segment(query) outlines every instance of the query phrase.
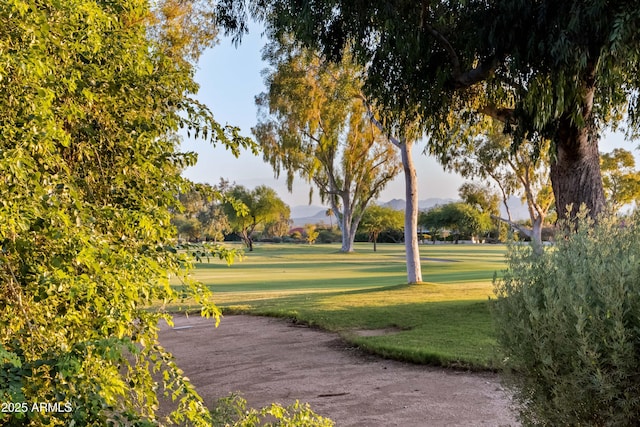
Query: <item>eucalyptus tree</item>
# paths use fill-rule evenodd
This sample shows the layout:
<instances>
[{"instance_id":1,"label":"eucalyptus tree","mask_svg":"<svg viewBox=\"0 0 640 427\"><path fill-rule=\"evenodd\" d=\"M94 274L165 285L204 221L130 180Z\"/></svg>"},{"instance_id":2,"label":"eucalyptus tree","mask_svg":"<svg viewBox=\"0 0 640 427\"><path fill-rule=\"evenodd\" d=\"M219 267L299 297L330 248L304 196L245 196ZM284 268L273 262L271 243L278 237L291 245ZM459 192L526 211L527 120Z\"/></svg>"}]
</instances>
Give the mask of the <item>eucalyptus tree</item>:
<instances>
[{"instance_id":1,"label":"eucalyptus tree","mask_svg":"<svg viewBox=\"0 0 640 427\"><path fill-rule=\"evenodd\" d=\"M500 190L504 206L507 214L507 218L501 218L498 212L493 215L530 238L535 252L539 254L542 250L542 230L545 219L554 202L549 175L549 165L546 159L549 141L540 141L536 145L527 140L520 141L517 145L513 145L513 137L504 133L500 127L490 121L483 129L477 128L481 134L476 136L476 132L460 130L452 134L454 143L441 150L438 157L440 162L448 169L457 172L467 178L490 179ZM513 221L507 201L511 195L519 195L525 204L533 228L529 229Z\"/></svg>"},{"instance_id":2,"label":"eucalyptus tree","mask_svg":"<svg viewBox=\"0 0 640 427\"><path fill-rule=\"evenodd\" d=\"M174 250L175 230L170 225L171 209L178 209L176 195L189 186L180 176L181 169L195 161L195 155L179 152L175 135L181 125L203 134L205 129L231 148L239 148L213 119L209 111L192 98L197 89L192 61L185 50L194 39L186 40L183 48L169 44L167 33L159 27L151 31L155 17L163 17L142 0L83 1L14 0L0 5L0 212L0 401L20 406L20 411L0 412L0 425L151 425L171 423L158 414L158 393L172 394L175 404L169 419L178 424L211 425L210 413L185 376L157 340L158 320L172 318L162 308L147 310L152 303L179 299L168 277L183 279L185 292L202 305L202 315L220 315L210 300L210 293L182 273L189 260ZM33 411L33 403L46 404L49 412Z\"/></svg>"},{"instance_id":3,"label":"eucalyptus tree","mask_svg":"<svg viewBox=\"0 0 640 427\"><path fill-rule=\"evenodd\" d=\"M568 206L584 203L594 217L605 208L598 152L598 136L605 124L618 121L626 108L631 126L638 128L640 43L638 1L612 1L500 0L493 2L478 0L453 2L403 0L390 3L385 1L313 0L302 2L291 0L222 0L219 5L219 19L226 29L239 35L246 30L246 6L278 33L291 34L306 45L318 48L329 57L339 59L347 45L356 60L367 68L364 88L368 97L384 107L384 112L419 111L435 151L446 142L439 129L447 127L446 116L451 109L465 110L471 118L480 114L488 114L505 122L505 129L513 132L517 140L526 138L534 143L550 139L550 175L560 218L568 213Z\"/></svg>"},{"instance_id":4,"label":"eucalyptus tree","mask_svg":"<svg viewBox=\"0 0 640 427\"><path fill-rule=\"evenodd\" d=\"M342 252L351 252L357 228L366 207L398 173L400 169L394 147L368 118L365 106L361 100L361 68L356 66L346 57L338 64L328 63L311 50L303 49L283 38L270 44L264 56L271 66L266 75L267 91L255 98L260 110L259 122L253 131L261 147L265 161L270 162L277 176L281 171L286 172L288 185L291 190L295 174L312 183L318 189L323 203L327 202L336 216L342 235Z\"/></svg>"}]
</instances>

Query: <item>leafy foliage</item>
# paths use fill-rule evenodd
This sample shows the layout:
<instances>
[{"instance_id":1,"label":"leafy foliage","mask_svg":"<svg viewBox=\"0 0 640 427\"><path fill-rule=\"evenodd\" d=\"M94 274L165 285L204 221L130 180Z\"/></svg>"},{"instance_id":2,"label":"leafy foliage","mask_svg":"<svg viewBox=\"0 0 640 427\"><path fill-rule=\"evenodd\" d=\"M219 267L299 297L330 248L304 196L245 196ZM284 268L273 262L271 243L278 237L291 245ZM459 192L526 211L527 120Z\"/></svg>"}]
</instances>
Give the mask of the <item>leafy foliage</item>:
<instances>
[{"instance_id":1,"label":"leafy foliage","mask_svg":"<svg viewBox=\"0 0 640 427\"><path fill-rule=\"evenodd\" d=\"M218 10L222 25L239 36L247 29L247 11L262 18L276 34L291 35L306 46L319 50L327 57L338 61L347 48L358 63L366 67L364 91L386 116L408 112L420 119L422 129L431 135L430 143L436 151L446 146L450 110L462 111L469 119L485 113L500 119L518 140L527 139L535 143L551 139L553 187L560 217L564 216L568 205L586 203L595 217L604 207L596 141L605 125L619 122L625 111L635 131L640 122L638 89L640 85L638 24L640 20L637 1L570 1L542 0L456 1L314 0L301 3L296 0L220 0Z\"/></svg>"},{"instance_id":2,"label":"leafy foliage","mask_svg":"<svg viewBox=\"0 0 640 427\"><path fill-rule=\"evenodd\" d=\"M404 225L404 213L389 207L374 205L367 208L360 223L359 228L369 234L369 240L374 243L374 251L377 251L377 241L380 234L385 231L403 229Z\"/></svg>"},{"instance_id":3,"label":"leafy foliage","mask_svg":"<svg viewBox=\"0 0 640 427\"><path fill-rule=\"evenodd\" d=\"M601 167L603 175L603 185L608 203L612 212L617 212L626 204L640 200L640 172L635 170L635 160L632 153L620 148L616 148L610 153L605 153L601 155Z\"/></svg>"},{"instance_id":4,"label":"leafy foliage","mask_svg":"<svg viewBox=\"0 0 640 427\"><path fill-rule=\"evenodd\" d=\"M155 300L168 302L179 297L169 285L169 277L181 277L187 293L202 305L202 315L218 317L220 311L211 303L207 289L189 279L184 270L191 260L173 247L174 231L170 224L170 210L179 208L175 196L186 186L179 171L196 160L192 153L178 153L175 133L181 125L235 148L247 140L229 141L235 135L216 124L208 110L189 98L196 90L191 62L181 57L183 50L169 49L161 31L154 38L148 28L154 18L147 2L138 0L100 2L71 0L58 2L14 0L0 6L0 173L0 384L0 402L33 402L68 403L73 411L0 413L2 425L156 425L157 393L168 393L177 405L169 419L182 424L207 425L210 417L199 396L157 340L158 320L172 321L169 315L144 309ZM151 375L162 370L160 385Z\"/></svg>"},{"instance_id":5,"label":"leafy foliage","mask_svg":"<svg viewBox=\"0 0 640 427\"><path fill-rule=\"evenodd\" d=\"M247 401L238 395L233 394L225 398L220 399L212 411L213 418L215 426L236 427L332 427L334 424L331 420L318 415L313 412L308 404L302 404L297 401L292 405L285 407L275 403L270 406L257 410L252 408L247 410Z\"/></svg>"},{"instance_id":6,"label":"leafy foliage","mask_svg":"<svg viewBox=\"0 0 640 427\"><path fill-rule=\"evenodd\" d=\"M227 194L227 200L223 205L223 209L229 219L230 224L232 229L237 232L251 252L253 249L253 233L259 225L269 224L275 222L283 222L287 223L290 216L290 209L278 196L274 190L266 186L258 186L253 190L249 190L240 185L236 185L229 190Z\"/></svg>"},{"instance_id":7,"label":"leafy foliage","mask_svg":"<svg viewBox=\"0 0 640 427\"><path fill-rule=\"evenodd\" d=\"M517 229L530 238L537 251L542 249L542 226L555 201L549 175L548 140L534 142L524 139L515 144L514 137L503 132L502 125L492 120L487 120L481 125L475 126L478 134L466 123L459 124L451 134L456 142L448 146L439 153L439 161L447 168L470 178L489 179L499 187L507 216L501 220ZM514 222L507 201L511 195L518 195L526 204L532 228L528 229ZM499 211L491 214L499 217Z\"/></svg>"},{"instance_id":8,"label":"leafy foliage","mask_svg":"<svg viewBox=\"0 0 640 427\"><path fill-rule=\"evenodd\" d=\"M488 231L491 226L491 221L488 213L481 213L477 208L465 203L456 202L446 204L441 206L437 206L422 214L420 219L420 223L429 228L432 234L447 229L455 238L456 243L461 236L469 236L476 237L481 233Z\"/></svg>"},{"instance_id":9,"label":"leafy foliage","mask_svg":"<svg viewBox=\"0 0 640 427\"><path fill-rule=\"evenodd\" d=\"M492 189L490 187L471 182L465 182L458 188L458 193L463 202L477 208L480 212L498 216L500 199L497 193Z\"/></svg>"},{"instance_id":10,"label":"leafy foliage","mask_svg":"<svg viewBox=\"0 0 640 427\"><path fill-rule=\"evenodd\" d=\"M290 188L295 175L314 183L323 201L327 201L338 219L343 238L343 251L351 251L358 223L367 205L400 171L398 157L392 144L369 120L361 92L361 70L346 58L339 64L330 64L313 51L300 48L286 38L270 44L264 55L271 65L266 78L268 92L261 94L256 100L262 115L253 131L263 150L265 161L270 162L276 174L285 171Z\"/></svg>"},{"instance_id":11,"label":"leafy foliage","mask_svg":"<svg viewBox=\"0 0 640 427\"><path fill-rule=\"evenodd\" d=\"M217 188L207 184L193 184L178 196L182 206L181 212L174 212L171 221L177 228L179 238L185 238L192 241L205 239L217 241L223 240L225 235L232 231L229 220L222 207L222 203L226 197L223 191L226 190L227 183L223 181Z\"/></svg>"},{"instance_id":12,"label":"leafy foliage","mask_svg":"<svg viewBox=\"0 0 640 427\"><path fill-rule=\"evenodd\" d=\"M495 281L497 300L494 305L497 332L505 366L520 405L520 414L526 425L634 425L640 415L640 382L638 378L639 365L640 287L640 218L636 215L631 222L623 225L613 220L601 219L596 226L582 211L577 232L558 237L556 246L535 257L529 247L515 246L510 249L507 270L502 280Z\"/></svg>"}]
</instances>

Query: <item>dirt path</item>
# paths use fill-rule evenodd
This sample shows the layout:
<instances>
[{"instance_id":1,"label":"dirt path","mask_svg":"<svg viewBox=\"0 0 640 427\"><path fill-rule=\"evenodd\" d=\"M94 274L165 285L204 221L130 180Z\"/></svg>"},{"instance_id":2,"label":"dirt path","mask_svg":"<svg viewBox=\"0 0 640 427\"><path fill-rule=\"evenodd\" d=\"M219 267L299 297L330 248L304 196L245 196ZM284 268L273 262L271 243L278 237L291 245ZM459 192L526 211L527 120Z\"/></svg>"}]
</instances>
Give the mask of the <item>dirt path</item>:
<instances>
[{"instance_id":1,"label":"dirt path","mask_svg":"<svg viewBox=\"0 0 640 427\"><path fill-rule=\"evenodd\" d=\"M297 400L310 403L314 411L335 421L337 426L389 427L394 426L492 426L517 425L514 415L508 409L509 402L496 375L459 372L395 362L364 355L358 350L350 347L336 335L292 324L283 320L248 316L225 316L217 330L212 321L194 317L176 317L174 329L162 324L160 342L176 356L177 362L208 404L235 391L240 392L252 407L261 407L277 401L287 406Z\"/></svg>"}]
</instances>

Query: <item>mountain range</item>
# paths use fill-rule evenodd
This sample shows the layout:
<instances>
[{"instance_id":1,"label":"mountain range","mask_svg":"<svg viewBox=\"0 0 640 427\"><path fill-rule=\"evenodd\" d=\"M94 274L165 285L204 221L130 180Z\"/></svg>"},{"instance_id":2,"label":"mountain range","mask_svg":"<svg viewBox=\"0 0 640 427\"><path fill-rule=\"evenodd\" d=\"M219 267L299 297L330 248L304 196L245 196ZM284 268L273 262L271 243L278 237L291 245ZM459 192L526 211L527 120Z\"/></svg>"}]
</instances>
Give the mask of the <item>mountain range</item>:
<instances>
[{"instance_id":1,"label":"mountain range","mask_svg":"<svg viewBox=\"0 0 640 427\"><path fill-rule=\"evenodd\" d=\"M312 224L321 223L330 224L332 220L335 225L336 218L334 217L330 220L326 213L328 208L315 205L299 205L291 208L291 216L294 227L300 227L306 224ZM526 206L519 197L511 196L507 202L511 211L513 220L520 220L529 218ZM436 206L458 201L457 199L449 198L429 198L418 201L419 210L426 210ZM404 210L406 203L404 199L393 199L386 202L379 202L378 205L390 207L397 210ZM501 215L506 216L506 211L501 204Z\"/></svg>"}]
</instances>

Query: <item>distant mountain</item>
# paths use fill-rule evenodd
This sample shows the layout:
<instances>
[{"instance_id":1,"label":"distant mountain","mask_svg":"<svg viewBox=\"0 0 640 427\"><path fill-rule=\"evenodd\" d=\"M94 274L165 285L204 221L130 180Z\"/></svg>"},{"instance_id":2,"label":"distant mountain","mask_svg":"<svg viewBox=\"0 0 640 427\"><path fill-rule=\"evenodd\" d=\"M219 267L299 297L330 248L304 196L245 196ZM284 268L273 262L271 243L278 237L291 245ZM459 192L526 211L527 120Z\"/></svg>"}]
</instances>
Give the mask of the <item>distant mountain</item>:
<instances>
[{"instance_id":1,"label":"distant mountain","mask_svg":"<svg viewBox=\"0 0 640 427\"><path fill-rule=\"evenodd\" d=\"M421 210L426 210L438 205L442 205L450 203L457 201L456 199L448 198L444 199L442 198L427 198L429 199L421 200L418 203L420 211Z\"/></svg>"},{"instance_id":2,"label":"distant mountain","mask_svg":"<svg viewBox=\"0 0 640 427\"><path fill-rule=\"evenodd\" d=\"M330 219L326 214L327 208L319 206L299 205L291 208L291 217L294 227L301 227L307 224L314 224L321 223L330 224L332 220L334 225L336 220L335 216Z\"/></svg>"},{"instance_id":3,"label":"distant mountain","mask_svg":"<svg viewBox=\"0 0 640 427\"><path fill-rule=\"evenodd\" d=\"M406 203L404 199L393 199L389 201L384 203L379 203L380 206L385 207L389 207L395 210L400 210L404 211Z\"/></svg>"},{"instance_id":4,"label":"distant mountain","mask_svg":"<svg viewBox=\"0 0 640 427\"><path fill-rule=\"evenodd\" d=\"M515 221L529 218L527 207L517 196L512 196L508 198L507 203L509 206L512 217ZM427 210L439 205L442 205L458 201L460 199L446 198L430 198L418 201L419 210ZM404 199L393 199L384 203L380 203L381 206L385 206L404 211L406 204ZM500 207L502 216L506 218L507 217L506 210L501 202Z\"/></svg>"},{"instance_id":5,"label":"distant mountain","mask_svg":"<svg viewBox=\"0 0 640 427\"><path fill-rule=\"evenodd\" d=\"M429 209L435 206L450 203L456 201L455 199L447 198L448 199L440 198L429 198L424 200L419 200L418 204L419 210L424 210ZM406 201L403 199L394 199L383 203L379 203L380 206L390 207L396 210L400 210L404 211L406 206Z\"/></svg>"},{"instance_id":6,"label":"distant mountain","mask_svg":"<svg viewBox=\"0 0 640 427\"><path fill-rule=\"evenodd\" d=\"M321 223L328 224L337 222L335 215L331 219L325 214L328 208L315 205L299 205L291 208L291 216L294 227L300 227L306 224L316 224ZM512 219L516 221L529 218L527 208L525 204L521 202L520 198L516 196L511 196L507 202L511 211ZM427 210L436 206L454 202L459 200L451 198L427 198L418 202L419 210ZM390 207L396 210L404 211L406 204L405 199L393 199L384 203L377 202L381 206ZM502 216L506 218L506 211L502 203L500 206Z\"/></svg>"},{"instance_id":7,"label":"distant mountain","mask_svg":"<svg viewBox=\"0 0 640 427\"><path fill-rule=\"evenodd\" d=\"M321 211L324 215L324 212L328 209L321 206L313 205L297 205L291 209L291 217L294 218L310 217L318 215Z\"/></svg>"}]
</instances>

